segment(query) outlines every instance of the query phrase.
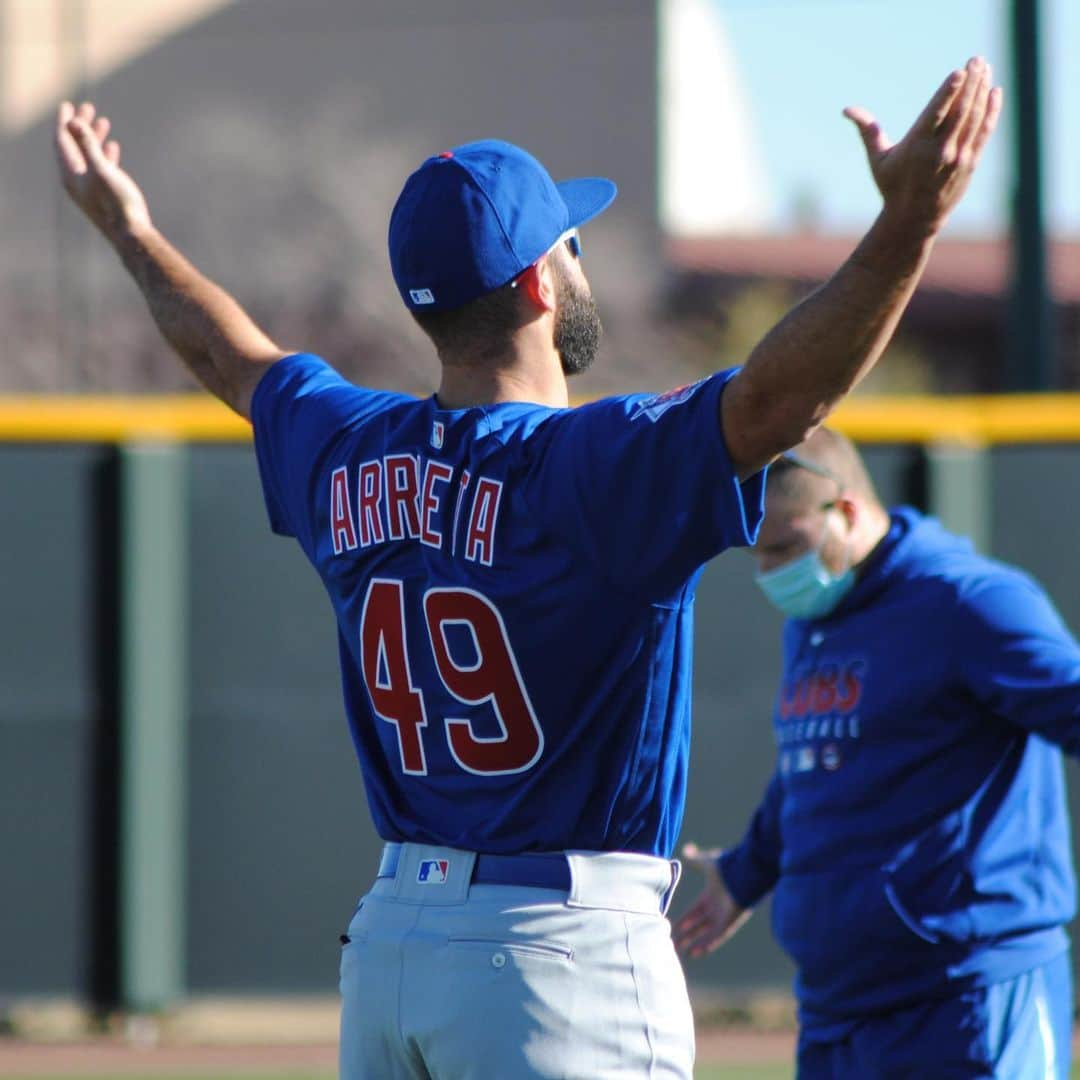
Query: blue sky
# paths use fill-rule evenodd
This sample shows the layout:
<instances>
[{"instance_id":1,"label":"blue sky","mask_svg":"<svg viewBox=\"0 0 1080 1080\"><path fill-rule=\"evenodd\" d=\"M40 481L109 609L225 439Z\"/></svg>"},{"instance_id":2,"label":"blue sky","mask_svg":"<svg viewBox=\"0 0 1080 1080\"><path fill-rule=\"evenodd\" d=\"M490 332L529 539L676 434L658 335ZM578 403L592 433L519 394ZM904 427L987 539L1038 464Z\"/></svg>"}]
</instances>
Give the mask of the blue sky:
<instances>
[{"instance_id":1,"label":"blue sky","mask_svg":"<svg viewBox=\"0 0 1080 1080\"><path fill-rule=\"evenodd\" d=\"M893 139L899 138L947 72L978 52L995 64L995 80L1005 88L1007 110L962 206L953 215L950 232L978 234L1001 229L1006 224L1010 174L1009 90L1012 81L1007 41L1008 0L713 0L722 14L725 30L735 55L771 187L772 212L778 226L790 221L792 204L801 192L812 193L826 229L862 229L879 206L856 131L840 114L846 104L861 104L873 111ZM1080 68L1075 55L1080 43L1080 0L1042 0L1047 221L1055 231L1080 233Z\"/></svg>"}]
</instances>

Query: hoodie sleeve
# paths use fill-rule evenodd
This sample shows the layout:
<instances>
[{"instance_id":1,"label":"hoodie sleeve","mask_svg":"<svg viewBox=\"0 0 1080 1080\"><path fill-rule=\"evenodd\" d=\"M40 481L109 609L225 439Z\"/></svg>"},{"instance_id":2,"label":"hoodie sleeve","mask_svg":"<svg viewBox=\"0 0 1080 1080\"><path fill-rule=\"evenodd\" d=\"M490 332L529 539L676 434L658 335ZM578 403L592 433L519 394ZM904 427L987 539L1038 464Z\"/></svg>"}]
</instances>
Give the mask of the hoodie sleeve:
<instances>
[{"instance_id":1,"label":"hoodie sleeve","mask_svg":"<svg viewBox=\"0 0 1080 1080\"><path fill-rule=\"evenodd\" d=\"M774 774L742 840L737 846L724 852L719 859L718 868L732 896L741 907L751 908L772 890L779 876L781 848L780 833L780 810L783 793L779 775Z\"/></svg>"},{"instance_id":2,"label":"hoodie sleeve","mask_svg":"<svg viewBox=\"0 0 1080 1080\"><path fill-rule=\"evenodd\" d=\"M1080 756L1080 646L1043 590L1025 574L1005 571L977 585L962 601L963 627L957 639L962 645L961 665L964 682L980 703L1002 719L1042 736L1076 756Z\"/></svg>"}]
</instances>

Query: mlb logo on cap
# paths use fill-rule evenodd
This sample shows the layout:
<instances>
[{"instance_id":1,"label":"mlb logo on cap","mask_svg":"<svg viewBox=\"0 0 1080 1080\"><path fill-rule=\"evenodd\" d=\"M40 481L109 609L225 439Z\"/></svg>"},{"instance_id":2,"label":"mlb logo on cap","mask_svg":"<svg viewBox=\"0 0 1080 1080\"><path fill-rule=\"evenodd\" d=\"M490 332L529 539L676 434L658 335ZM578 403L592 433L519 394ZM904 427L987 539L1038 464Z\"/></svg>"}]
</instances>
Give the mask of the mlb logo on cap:
<instances>
[{"instance_id":1,"label":"mlb logo on cap","mask_svg":"<svg viewBox=\"0 0 1080 1080\"><path fill-rule=\"evenodd\" d=\"M417 883L427 885L444 884L447 880L449 865L449 860L441 859L428 859L420 861L417 874Z\"/></svg>"}]
</instances>

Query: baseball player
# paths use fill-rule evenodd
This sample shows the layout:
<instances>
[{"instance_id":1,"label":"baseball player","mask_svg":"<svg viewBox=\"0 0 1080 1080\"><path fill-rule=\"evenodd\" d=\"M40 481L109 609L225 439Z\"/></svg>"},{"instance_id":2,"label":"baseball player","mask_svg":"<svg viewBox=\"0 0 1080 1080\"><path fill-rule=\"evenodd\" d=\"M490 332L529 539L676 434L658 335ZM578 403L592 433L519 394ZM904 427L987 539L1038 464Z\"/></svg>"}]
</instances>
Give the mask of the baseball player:
<instances>
[{"instance_id":1,"label":"baseball player","mask_svg":"<svg viewBox=\"0 0 1080 1080\"><path fill-rule=\"evenodd\" d=\"M856 450L844 437L824 428L771 469L764 521L754 552L765 596L786 615L782 682L773 719L778 752L776 772L742 842L721 855L685 852L707 872L706 891L675 927L678 946L698 956L730 937L762 897L773 892L773 932L797 966L799 1080L875 1080L892 1077L1064 1080L1068 1077L1073 1003L1069 946L1064 927L1076 910L1061 749L1080 753L1080 647L1037 582L1018 570L974 553L971 544L910 508L883 508Z\"/></svg>"},{"instance_id":2,"label":"baseball player","mask_svg":"<svg viewBox=\"0 0 1080 1080\"><path fill-rule=\"evenodd\" d=\"M601 329L583 267L579 228L612 203L616 185L599 177L555 183L537 160L513 145L489 139L429 157L407 180L389 219L389 262L404 305L432 340L442 365L439 390L425 400L353 387L318 357L282 350L222 291L195 270L154 227L142 193L120 166L120 149L91 105L60 107L57 130L60 170L68 192L111 242L144 294L161 331L200 381L254 425L256 452L272 527L296 539L323 580L338 619L344 699L375 826L387 843L375 881L350 923L342 956L341 1072L346 1078L691 1076L693 1019L665 913L679 870L670 859L683 811L689 731L692 598L701 565L724 548L752 543L761 516L765 466L815 427L875 361L896 325L947 215L960 198L998 116L1001 100L986 63L978 58L948 77L905 138L893 146L866 111L853 108L884 208L851 259L764 338L743 367L657 397L619 397L569 409L566 377L589 366Z\"/></svg>"}]
</instances>

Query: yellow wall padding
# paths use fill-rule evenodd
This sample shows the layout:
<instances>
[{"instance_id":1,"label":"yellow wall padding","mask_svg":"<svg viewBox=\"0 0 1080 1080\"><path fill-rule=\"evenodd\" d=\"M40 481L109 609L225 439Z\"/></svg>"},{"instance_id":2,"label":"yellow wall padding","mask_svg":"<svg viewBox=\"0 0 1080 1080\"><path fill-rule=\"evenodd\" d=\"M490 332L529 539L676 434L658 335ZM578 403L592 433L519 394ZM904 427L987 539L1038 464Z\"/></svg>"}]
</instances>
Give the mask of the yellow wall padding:
<instances>
[{"instance_id":1,"label":"yellow wall padding","mask_svg":"<svg viewBox=\"0 0 1080 1080\"><path fill-rule=\"evenodd\" d=\"M932 397L870 397L849 399L838 411L831 423L862 443L926 443L956 441L978 444L1080 442L1080 394L1019 395ZM0 442L113 442L150 441L231 442L250 440L251 426L214 399L202 394L137 397L107 396L67 397L39 396L0 396Z\"/></svg>"}]
</instances>

